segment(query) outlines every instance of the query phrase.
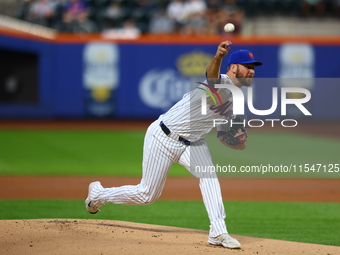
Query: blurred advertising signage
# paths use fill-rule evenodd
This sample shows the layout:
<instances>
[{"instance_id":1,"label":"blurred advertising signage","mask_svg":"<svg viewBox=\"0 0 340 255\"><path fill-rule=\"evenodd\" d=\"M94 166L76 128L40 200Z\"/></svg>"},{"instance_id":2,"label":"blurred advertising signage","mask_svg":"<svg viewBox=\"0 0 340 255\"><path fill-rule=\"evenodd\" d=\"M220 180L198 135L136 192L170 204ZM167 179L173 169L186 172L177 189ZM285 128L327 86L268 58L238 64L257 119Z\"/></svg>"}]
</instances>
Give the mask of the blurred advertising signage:
<instances>
[{"instance_id":1,"label":"blurred advertising signage","mask_svg":"<svg viewBox=\"0 0 340 255\"><path fill-rule=\"evenodd\" d=\"M100 43L94 42L85 45L83 53L84 68L83 71L83 80L86 91L86 96L85 100L86 104L86 111L88 115L96 117L104 117L114 115L115 111L115 98L116 94L115 91L119 83L119 54L118 45L111 43Z\"/></svg>"},{"instance_id":2,"label":"blurred advertising signage","mask_svg":"<svg viewBox=\"0 0 340 255\"><path fill-rule=\"evenodd\" d=\"M166 110L182 98L182 96L190 90L190 77L199 77L197 76L205 77L206 67L210 61L213 55L200 51L194 51L186 54L179 55L175 61L174 65L177 68L164 68L166 69L153 68L145 73L140 80L139 85L139 95L142 102L149 107L164 110Z\"/></svg>"},{"instance_id":3,"label":"blurred advertising signage","mask_svg":"<svg viewBox=\"0 0 340 255\"><path fill-rule=\"evenodd\" d=\"M288 43L286 44L282 44L279 49L278 56L279 66L278 75L280 83L279 85L284 88L287 87L297 87L309 90L311 92L314 87L315 67L315 54L313 46L309 44L305 43L294 44L292 43ZM287 111L291 116L295 117L299 117L303 116L299 110L296 107L288 106ZM300 99L303 95L300 93L288 93L288 98L295 99ZM313 101L311 101L306 105L311 105Z\"/></svg>"}]
</instances>

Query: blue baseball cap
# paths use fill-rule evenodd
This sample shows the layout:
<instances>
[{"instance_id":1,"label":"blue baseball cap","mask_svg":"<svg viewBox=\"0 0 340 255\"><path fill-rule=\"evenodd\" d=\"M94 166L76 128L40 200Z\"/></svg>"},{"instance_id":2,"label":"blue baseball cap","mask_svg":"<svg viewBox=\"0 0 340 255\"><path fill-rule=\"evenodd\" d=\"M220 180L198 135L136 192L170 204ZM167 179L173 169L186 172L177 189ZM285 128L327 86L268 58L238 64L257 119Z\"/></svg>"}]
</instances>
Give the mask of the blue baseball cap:
<instances>
[{"instance_id":1,"label":"blue baseball cap","mask_svg":"<svg viewBox=\"0 0 340 255\"><path fill-rule=\"evenodd\" d=\"M248 50L240 50L236 51L230 55L228 63L228 67L232 64L253 64L256 66L261 66L262 64L262 63L255 60L252 52Z\"/></svg>"}]
</instances>

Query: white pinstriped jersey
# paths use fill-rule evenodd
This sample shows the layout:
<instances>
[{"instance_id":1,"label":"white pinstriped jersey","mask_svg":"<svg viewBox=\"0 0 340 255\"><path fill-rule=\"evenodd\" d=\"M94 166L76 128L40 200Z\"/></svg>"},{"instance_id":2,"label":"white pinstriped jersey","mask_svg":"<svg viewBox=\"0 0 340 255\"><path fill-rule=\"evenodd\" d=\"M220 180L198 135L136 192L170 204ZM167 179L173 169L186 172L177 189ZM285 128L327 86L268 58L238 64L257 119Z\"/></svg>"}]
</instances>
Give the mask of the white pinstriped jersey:
<instances>
[{"instance_id":1,"label":"white pinstriped jersey","mask_svg":"<svg viewBox=\"0 0 340 255\"><path fill-rule=\"evenodd\" d=\"M164 114L159 117L171 131L184 138L192 142L198 141L211 131L213 127L213 119L228 119L232 114L232 97L230 91L224 88L216 89L222 101L222 106L218 102L216 106L212 98L204 91L198 88L209 89L203 85L199 85L198 87L183 96L184 97ZM206 96L208 109L206 115L202 115L202 95ZM220 74L221 84L233 84L230 78L225 74ZM207 85L207 80L203 82Z\"/></svg>"}]
</instances>

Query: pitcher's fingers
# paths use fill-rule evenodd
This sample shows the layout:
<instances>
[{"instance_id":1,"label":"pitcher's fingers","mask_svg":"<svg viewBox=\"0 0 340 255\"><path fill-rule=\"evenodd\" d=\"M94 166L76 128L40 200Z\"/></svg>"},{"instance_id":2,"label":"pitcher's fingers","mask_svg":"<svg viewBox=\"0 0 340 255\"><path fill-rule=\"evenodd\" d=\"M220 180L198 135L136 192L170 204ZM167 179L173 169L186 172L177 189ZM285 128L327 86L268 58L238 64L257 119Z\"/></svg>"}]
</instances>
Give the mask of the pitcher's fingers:
<instances>
[{"instance_id":1,"label":"pitcher's fingers","mask_svg":"<svg viewBox=\"0 0 340 255\"><path fill-rule=\"evenodd\" d=\"M230 45L233 43L230 41L225 41L221 43L220 46L225 47Z\"/></svg>"}]
</instances>

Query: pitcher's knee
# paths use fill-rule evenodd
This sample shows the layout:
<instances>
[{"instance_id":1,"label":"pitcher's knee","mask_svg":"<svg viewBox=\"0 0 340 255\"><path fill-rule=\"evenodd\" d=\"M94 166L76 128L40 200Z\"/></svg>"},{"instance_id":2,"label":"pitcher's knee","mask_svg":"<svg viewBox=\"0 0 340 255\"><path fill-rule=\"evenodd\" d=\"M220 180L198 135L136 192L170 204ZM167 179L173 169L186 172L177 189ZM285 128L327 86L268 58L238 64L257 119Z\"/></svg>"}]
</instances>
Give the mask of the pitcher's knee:
<instances>
[{"instance_id":1,"label":"pitcher's knee","mask_svg":"<svg viewBox=\"0 0 340 255\"><path fill-rule=\"evenodd\" d=\"M158 196L146 196L148 197L144 197L141 199L141 203L144 205L151 204L157 200L158 198Z\"/></svg>"},{"instance_id":2,"label":"pitcher's knee","mask_svg":"<svg viewBox=\"0 0 340 255\"><path fill-rule=\"evenodd\" d=\"M157 200L159 198L160 194L155 194L148 192L144 192L140 194L140 203L144 205L151 204Z\"/></svg>"},{"instance_id":3,"label":"pitcher's knee","mask_svg":"<svg viewBox=\"0 0 340 255\"><path fill-rule=\"evenodd\" d=\"M139 201L138 201L139 203L144 205L151 204L157 200L160 197L162 189L156 188L158 187L153 187L149 185L143 185L142 183L138 185L137 186L137 190L138 192L137 197Z\"/></svg>"}]
</instances>

